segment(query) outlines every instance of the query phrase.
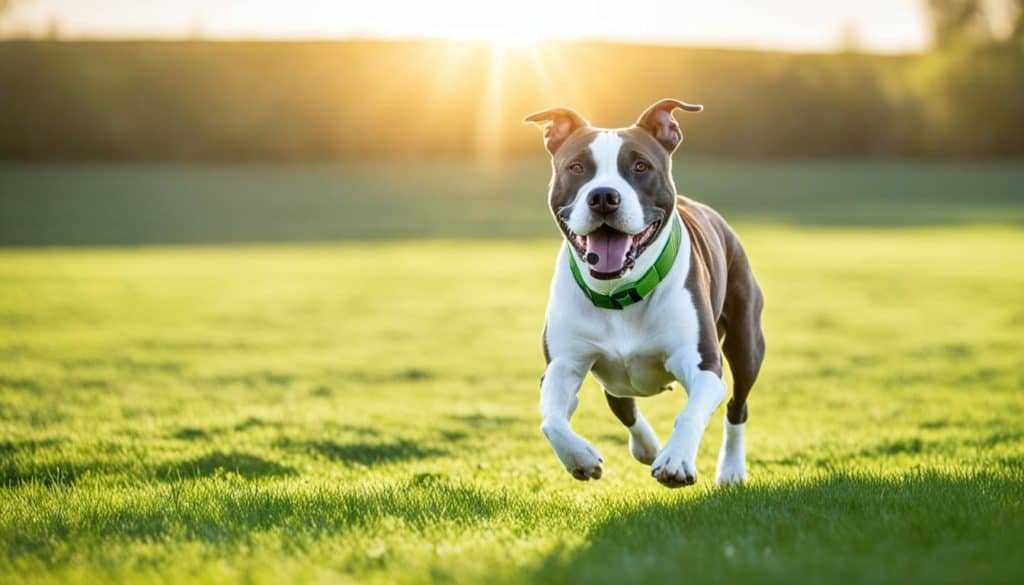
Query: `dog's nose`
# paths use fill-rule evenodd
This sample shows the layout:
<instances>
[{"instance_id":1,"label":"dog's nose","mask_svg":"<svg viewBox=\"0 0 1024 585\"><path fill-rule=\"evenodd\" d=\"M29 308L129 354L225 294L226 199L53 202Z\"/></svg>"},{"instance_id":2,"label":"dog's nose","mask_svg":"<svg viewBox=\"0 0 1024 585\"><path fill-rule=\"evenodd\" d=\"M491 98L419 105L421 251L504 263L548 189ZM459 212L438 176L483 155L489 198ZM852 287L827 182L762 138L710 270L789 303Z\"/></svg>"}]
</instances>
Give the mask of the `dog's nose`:
<instances>
[{"instance_id":1,"label":"dog's nose","mask_svg":"<svg viewBox=\"0 0 1024 585\"><path fill-rule=\"evenodd\" d=\"M618 209L621 199L620 195L616 190L605 187L599 187L590 191L587 196L587 203L590 209L595 212L604 215L610 214Z\"/></svg>"}]
</instances>

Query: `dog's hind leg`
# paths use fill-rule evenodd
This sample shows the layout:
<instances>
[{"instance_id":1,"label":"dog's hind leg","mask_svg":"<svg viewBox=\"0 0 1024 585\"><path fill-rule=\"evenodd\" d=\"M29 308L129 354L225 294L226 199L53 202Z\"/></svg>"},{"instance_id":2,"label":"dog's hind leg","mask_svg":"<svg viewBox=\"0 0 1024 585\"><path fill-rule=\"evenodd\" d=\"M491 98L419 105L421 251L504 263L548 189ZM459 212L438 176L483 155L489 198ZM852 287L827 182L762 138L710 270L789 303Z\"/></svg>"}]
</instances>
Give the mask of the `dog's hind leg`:
<instances>
[{"instance_id":1,"label":"dog's hind leg","mask_svg":"<svg viewBox=\"0 0 1024 585\"><path fill-rule=\"evenodd\" d=\"M723 441L718 460L716 477L718 485L740 483L746 480L744 433L748 414L747 399L759 372L765 352L765 343L761 326L761 314L763 306L763 296L748 268L730 275L730 287L735 287L727 296L723 318L726 332L722 348L733 376L733 393L727 404L723 435Z\"/></svg>"},{"instance_id":2,"label":"dog's hind leg","mask_svg":"<svg viewBox=\"0 0 1024 585\"><path fill-rule=\"evenodd\" d=\"M629 442L630 452L637 461L649 465L654 461L661 448L657 435L639 411L634 398L623 398L617 397L605 391L605 397L613 413L623 425L627 427L630 433Z\"/></svg>"}]
</instances>

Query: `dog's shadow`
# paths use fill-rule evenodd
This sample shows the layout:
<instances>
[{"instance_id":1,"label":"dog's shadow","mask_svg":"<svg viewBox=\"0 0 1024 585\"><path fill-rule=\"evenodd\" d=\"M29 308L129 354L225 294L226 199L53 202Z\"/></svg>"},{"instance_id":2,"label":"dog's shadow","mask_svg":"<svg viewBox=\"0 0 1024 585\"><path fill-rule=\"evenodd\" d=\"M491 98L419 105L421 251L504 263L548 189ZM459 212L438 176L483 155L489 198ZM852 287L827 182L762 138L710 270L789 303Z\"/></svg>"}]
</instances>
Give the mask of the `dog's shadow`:
<instances>
[{"instance_id":1,"label":"dog's shadow","mask_svg":"<svg viewBox=\"0 0 1024 585\"><path fill-rule=\"evenodd\" d=\"M581 549L556 549L524 581L596 583L661 582L724 583L799 582L953 582L969 567L978 582L1006 580L1024 569L1024 562L1012 549L1024 535L1023 493L1014 478L981 474L955 476L923 472L899 479L842 475L771 486L756 485L708 490L700 495L627 506L590 531Z\"/></svg>"}]
</instances>

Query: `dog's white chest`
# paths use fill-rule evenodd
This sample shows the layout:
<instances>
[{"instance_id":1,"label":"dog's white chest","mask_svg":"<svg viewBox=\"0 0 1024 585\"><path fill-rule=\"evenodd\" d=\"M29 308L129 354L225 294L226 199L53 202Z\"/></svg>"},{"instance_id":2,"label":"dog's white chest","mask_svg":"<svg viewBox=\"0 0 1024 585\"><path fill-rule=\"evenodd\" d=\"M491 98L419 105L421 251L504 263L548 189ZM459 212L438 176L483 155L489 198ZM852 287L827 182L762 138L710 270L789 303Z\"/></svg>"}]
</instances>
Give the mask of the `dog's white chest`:
<instances>
[{"instance_id":1,"label":"dog's white chest","mask_svg":"<svg viewBox=\"0 0 1024 585\"><path fill-rule=\"evenodd\" d=\"M668 369L666 360L682 348L693 354L691 361L697 362L697 318L689 292L684 289L684 281L689 268L689 243L685 235L676 262L669 273L648 298L621 311L597 308L582 294L572 276L564 253L558 260L552 286L552 296L547 316L546 342L554 355L565 356L589 369L609 394L622 397L650 396L665 391L676 378Z\"/></svg>"},{"instance_id":2,"label":"dog's white chest","mask_svg":"<svg viewBox=\"0 0 1024 585\"><path fill-rule=\"evenodd\" d=\"M637 306L636 310L603 312L599 327L603 330L599 336L591 338L596 349L592 369L593 374L608 392L620 397L653 395L663 391L674 379L665 364L676 340L675 327L666 327L664 312L655 312Z\"/></svg>"},{"instance_id":3,"label":"dog's white chest","mask_svg":"<svg viewBox=\"0 0 1024 585\"><path fill-rule=\"evenodd\" d=\"M601 353L593 365L592 372L604 388L610 393L618 397L641 396L648 396L659 393L667 389L674 379L665 367L666 355L658 350L639 353L623 353L615 352Z\"/></svg>"}]
</instances>

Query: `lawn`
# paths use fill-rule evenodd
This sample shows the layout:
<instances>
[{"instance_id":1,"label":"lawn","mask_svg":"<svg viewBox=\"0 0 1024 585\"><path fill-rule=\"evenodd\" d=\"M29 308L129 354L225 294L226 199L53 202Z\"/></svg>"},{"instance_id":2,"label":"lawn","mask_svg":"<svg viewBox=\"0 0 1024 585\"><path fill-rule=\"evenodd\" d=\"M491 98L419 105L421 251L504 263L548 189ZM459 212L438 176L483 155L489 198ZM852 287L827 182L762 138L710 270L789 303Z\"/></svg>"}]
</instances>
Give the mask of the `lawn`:
<instances>
[{"instance_id":1,"label":"lawn","mask_svg":"<svg viewBox=\"0 0 1024 585\"><path fill-rule=\"evenodd\" d=\"M545 197L550 170L548 159L514 161L496 168L449 162L401 162L270 165L216 164L0 164L0 246L169 244L334 241L424 238L550 238L553 234ZM974 224L1024 226L1024 163L829 161L750 161L691 158L684 153L676 157L675 178L681 192L713 205L734 222L837 227L895 227Z\"/></svg>"},{"instance_id":2,"label":"lawn","mask_svg":"<svg viewBox=\"0 0 1024 585\"><path fill-rule=\"evenodd\" d=\"M1015 227L800 227L789 221L739 223L765 292L768 359L750 401L747 486L715 489L712 479L721 430L721 411L713 418L700 454L698 485L677 491L660 487L628 453L625 433L588 380L574 423L607 460L602 480L580 484L564 472L539 431L537 382L543 367L539 337L556 240L547 239L464 239L229 247L0 250L0 582L488 582L743 582L942 583L1019 582L1024 565L1024 347L1024 232ZM663 441L685 397L678 390L640 403ZM58 214L17 204L27 218Z\"/></svg>"}]
</instances>

